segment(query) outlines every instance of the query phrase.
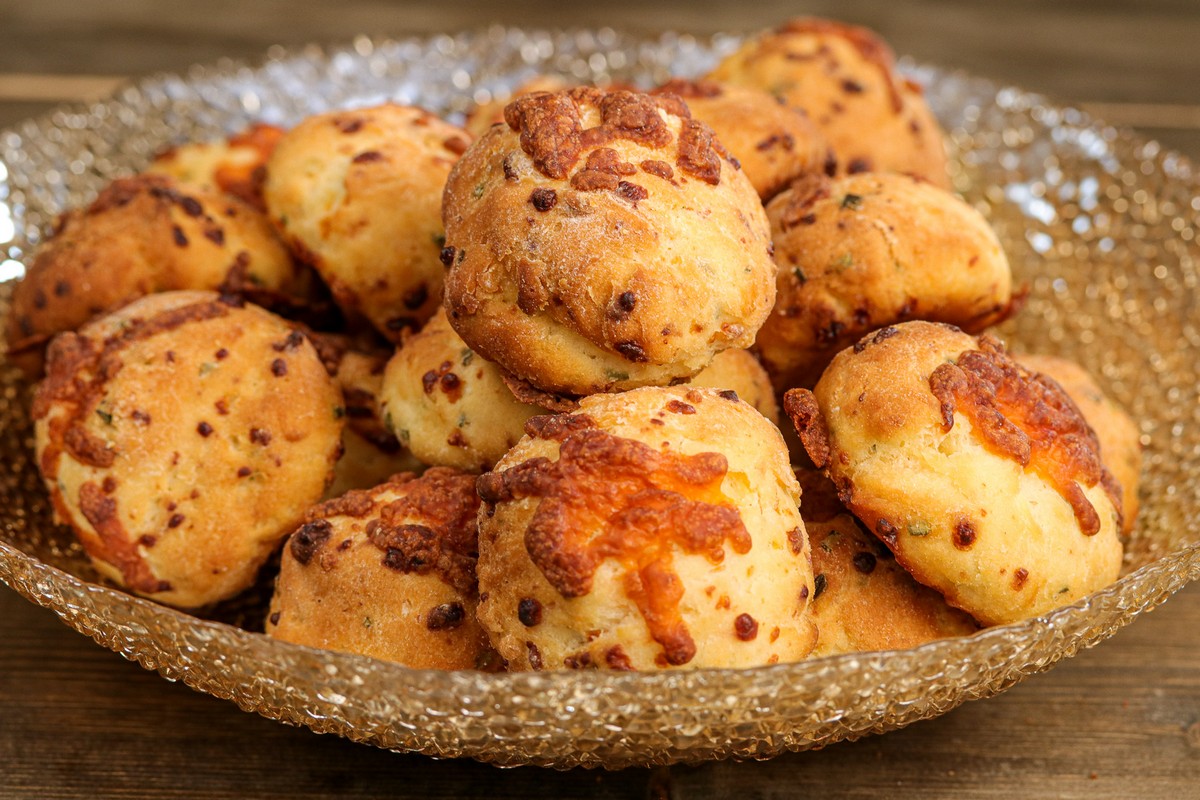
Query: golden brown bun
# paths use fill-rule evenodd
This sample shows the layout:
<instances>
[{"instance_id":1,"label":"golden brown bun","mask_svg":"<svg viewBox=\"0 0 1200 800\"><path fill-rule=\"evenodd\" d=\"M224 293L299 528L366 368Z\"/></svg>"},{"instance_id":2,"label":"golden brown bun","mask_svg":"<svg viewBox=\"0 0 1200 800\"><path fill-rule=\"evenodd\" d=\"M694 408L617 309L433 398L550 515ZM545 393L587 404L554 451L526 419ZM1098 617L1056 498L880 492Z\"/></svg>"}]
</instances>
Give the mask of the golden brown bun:
<instances>
[{"instance_id":1,"label":"golden brown bun","mask_svg":"<svg viewBox=\"0 0 1200 800\"><path fill-rule=\"evenodd\" d=\"M971 635L980 627L969 615L948 605L940 594L916 582L875 538L862 530L853 516L847 513L824 522L806 522L813 552L814 577L818 590L812 606L819 633L813 657L863 651L906 649L942 638Z\"/></svg>"},{"instance_id":2,"label":"golden brown bun","mask_svg":"<svg viewBox=\"0 0 1200 800\"><path fill-rule=\"evenodd\" d=\"M755 87L771 93L789 105L803 109L832 146L842 172L855 173L872 171L908 173L920 176L940 186L949 187L942 134L918 84L898 76L890 47L871 30L823 19L797 19L744 44L706 77L713 80Z\"/></svg>"},{"instance_id":3,"label":"golden brown bun","mask_svg":"<svg viewBox=\"0 0 1200 800\"><path fill-rule=\"evenodd\" d=\"M1071 400L1056 383L1022 369L991 336L976 339L946 324L911 322L883 329L836 356L813 392L801 389L788 391L784 404L814 462L831 476L848 508L895 553L898 561L920 582L942 593L950 604L965 610L985 625L1017 621L1072 602L1116 580L1122 561L1119 490L1101 463L1094 435Z\"/></svg>"},{"instance_id":4,"label":"golden brown bun","mask_svg":"<svg viewBox=\"0 0 1200 800\"><path fill-rule=\"evenodd\" d=\"M403 472L420 473L425 466L398 441L386 425L381 400L384 371L388 360L384 354L339 348L331 374L342 393L346 424L343 431L343 453L337 464L333 481L325 496L329 498L336 498L351 490L370 488L382 483L391 476Z\"/></svg>"},{"instance_id":5,"label":"golden brown bun","mask_svg":"<svg viewBox=\"0 0 1200 800\"><path fill-rule=\"evenodd\" d=\"M262 212L266 210L262 195L262 183L265 178L265 165L278 141L285 133L284 129L263 123L255 123L246 129L223 140L189 143L163 151L156 156L145 173L167 175L182 183L201 186L207 189L233 195Z\"/></svg>"},{"instance_id":6,"label":"golden brown bun","mask_svg":"<svg viewBox=\"0 0 1200 800\"><path fill-rule=\"evenodd\" d=\"M477 600L475 569L477 546L476 511L479 505L474 476L435 466L419 478L404 473L369 491L356 491L312 509L286 544L266 626L267 634L279 640L326 649L356 653L424 669L469 669L475 667L487 649L487 639L474 617Z\"/></svg>"},{"instance_id":7,"label":"golden brown bun","mask_svg":"<svg viewBox=\"0 0 1200 800\"><path fill-rule=\"evenodd\" d=\"M949 606L940 594L916 582L896 561L889 550L875 537L863 531L855 519L837 500L832 482L814 470L796 470L802 487L801 510L812 548L815 589L812 607L819 633L813 657L853 652L912 648L940 638L969 635L979 629L977 623L966 614Z\"/></svg>"},{"instance_id":8,"label":"golden brown bun","mask_svg":"<svg viewBox=\"0 0 1200 800\"><path fill-rule=\"evenodd\" d=\"M1048 355L1024 354L1017 359L1027 368L1047 376L1059 383L1079 408L1098 439L1103 462L1121 488L1123 520L1123 531L1127 534L1133 530L1139 508L1138 491L1142 460L1142 451L1138 427L1130 415L1104 394L1089 373L1079 365L1066 359Z\"/></svg>"},{"instance_id":9,"label":"golden brown bun","mask_svg":"<svg viewBox=\"0 0 1200 800\"><path fill-rule=\"evenodd\" d=\"M442 244L441 193L451 167L468 145L469 134L421 109L388 104L371 108L335 111L307 118L281 139L269 161L263 192L271 220L301 260L313 265L329 285L338 304L353 317L360 315L391 340L399 343L403 330L416 328L433 314L440 301L443 268L438 259Z\"/></svg>"},{"instance_id":10,"label":"golden brown bun","mask_svg":"<svg viewBox=\"0 0 1200 800\"><path fill-rule=\"evenodd\" d=\"M1008 261L992 229L978 212L949 192L907 176L878 173L829 180L817 177L798 182L768 204L778 270L776 307L757 337L757 349L778 391L813 385L834 354L872 330L911 318L953 323L973 333L1004 319L1012 309L1012 281Z\"/></svg>"},{"instance_id":11,"label":"golden brown bun","mask_svg":"<svg viewBox=\"0 0 1200 800\"><path fill-rule=\"evenodd\" d=\"M382 386L383 415L395 433L421 462L473 471L489 470L523 435L525 422L533 416L548 413L548 409L517 399L505 381L501 369L471 351L450 326L443 311L438 313L420 333L409 338L388 363ZM766 371L748 351L728 350L717 355L711 364L690 380L688 384L733 390L778 426L778 407Z\"/></svg>"},{"instance_id":12,"label":"golden brown bun","mask_svg":"<svg viewBox=\"0 0 1200 800\"><path fill-rule=\"evenodd\" d=\"M171 605L199 608L245 590L275 546L321 496L339 454L342 419L336 412L342 400L310 342L284 321L254 306L235 307L207 292L173 292L148 296L79 330L58 336L50 347L47 378L38 388L33 407L39 464L58 517L72 526L96 568L105 576L135 592Z\"/></svg>"},{"instance_id":13,"label":"golden brown bun","mask_svg":"<svg viewBox=\"0 0 1200 800\"><path fill-rule=\"evenodd\" d=\"M419 333L409 338L387 364L381 394L387 424L419 460L430 464L452 466L476 472L490 468L520 439L526 419L546 411L540 407L520 402L507 387L497 367L474 353L451 328L442 310Z\"/></svg>"},{"instance_id":14,"label":"golden brown bun","mask_svg":"<svg viewBox=\"0 0 1200 800\"><path fill-rule=\"evenodd\" d=\"M779 408L769 377L759 361L747 350L726 350L716 355L710 365L688 381L686 385L733 391L739 398L747 403L778 427L780 422Z\"/></svg>"},{"instance_id":15,"label":"golden brown bun","mask_svg":"<svg viewBox=\"0 0 1200 800\"><path fill-rule=\"evenodd\" d=\"M798 488L777 429L748 405L712 389L679 387L643 389L582 399L578 413L531 418L526 437L477 483L484 505L480 512L479 620L511 669L603 668L640 670L675 667L742 667L798 660L809 654L817 635L806 608L813 589L808 543L797 507Z\"/></svg>"},{"instance_id":16,"label":"golden brown bun","mask_svg":"<svg viewBox=\"0 0 1200 800\"><path fill-rule=\"evenodd\" d=\"M465 128L475 138L482 137L493 125L504 124L504 109L513 99L536 92L555 92L569 89L573 84L560 76L548 75L537 75L522 83L510 94L502 94L485 103L477 105L468 113Z\"/></svg>"},{"instance_id":17,"label":"golden brown bun","mask_svg":"<svg viewBox=\"0 0 1200 800\"><path fill-rule=\"evenodd\" d=\"M538 389L559 394L581 395L670 382L696 374L722 349L748 347L773 302L775 267L769 256L768 226L756 193L704 125L686 117L687 110L678 99L582 88L565 93L528 95L507 106L508 125L492 127L457 164L446 187L444 213L447 235L446 305L452 326L472 349Z\"/></svg>"},{"instance_id":18,"label":"golden brown bun","mask_svg":"<svg viewBox=\"0 0 1200 800\"><path fill-rule=\"evenodd\" d=\"M833 164L833 155L825 138L802 110L785 105L772 95L758 88L716 82L673 79L654 90L652 94L672 94L683 98L694 117L708 125L720 141L737 159L764 203L801 175L822 172Z\"/></svg>"},{"instance_id":19,"label":"golden brown bun","mask_svg":"<svg viewBox=\"0 0 1200 800\"><path fill-rule=\"evenodd\" d=\"M215 192L179 184L169 177L143 175L112 182L87 209L70 211L58 221L55 233L37 249L24 279L15 287L7 337L15 361L32 375L41 372L43 345L56 333L76 329L94 317L150 293L182 289L241 290L251 286L301 298L309 292L308 273L298 268L261 214L237 200Z\"/></svg>"}]
</instances>

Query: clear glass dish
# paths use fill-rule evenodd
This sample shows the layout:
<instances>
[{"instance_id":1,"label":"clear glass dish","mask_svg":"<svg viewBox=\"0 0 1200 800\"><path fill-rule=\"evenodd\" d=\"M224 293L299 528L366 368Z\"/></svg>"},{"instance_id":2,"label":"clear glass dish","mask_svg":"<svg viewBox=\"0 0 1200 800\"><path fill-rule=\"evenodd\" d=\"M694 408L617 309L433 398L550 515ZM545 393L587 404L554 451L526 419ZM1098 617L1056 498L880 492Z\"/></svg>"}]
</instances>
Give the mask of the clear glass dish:
<instances>
[{"instance_id":1,"label":"clear glass dish","mask_svg":"<svg viewBox=\"0 0 1200 800\"><path fill-rule=\"evenodd\" d=\"M227 607L213 619L196 618L101 585L67 531L51 524L48 503L33 463L27 387L14 369L0 362L0 579L97 642L164 675L268 717L391 749L511 765L624 767L733 757L762 758L894 729L998 692L1102 640L1200 575L1200 437L1197 368L1200 332L1195 324L1200 182L1188 161L1026 93L937 68L905 66L928 87L928 96L950 137L955 187L990 218L1030 296L1024 311L1001 331L1014 348L1067 355L1088 367L1108 392L1140 420L1146 453L1141 515L1118 583L1043 617L905 651L849 655L757 669L634 674L584 673L497 674L414 671L389 663L280 643L231 625L255 611L254 601ZM360 38L346 48L271 52L260 67L222 63L128 85L104 103L65 108L0 133L0 232L11 220L15 233L1 267L13 272L62 209L86 202L112 177L139 168L164 145L221 135L256 119L285 124L325 108L399 100L453 115L541 71L585 79L613 77L649 84L672 74L698 75L738 43L732 36L700 41L681 34L641 40L607 30L552 33L499 29L404 41ZM0 287L0 322L8 312L9 287Z\"/></svg>"}]
</instances>

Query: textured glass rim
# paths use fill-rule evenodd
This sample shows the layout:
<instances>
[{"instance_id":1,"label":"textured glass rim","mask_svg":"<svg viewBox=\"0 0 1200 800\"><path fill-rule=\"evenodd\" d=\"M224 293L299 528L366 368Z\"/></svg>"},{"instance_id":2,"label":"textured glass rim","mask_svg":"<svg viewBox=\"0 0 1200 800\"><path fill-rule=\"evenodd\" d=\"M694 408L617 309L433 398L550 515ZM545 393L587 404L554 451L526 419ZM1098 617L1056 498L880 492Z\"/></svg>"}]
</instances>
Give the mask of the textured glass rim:
<instances>
[{"instance_id":1,"label":"textured glass rim","mask_svg":"<svg viewBox=\"0 0 1200 800\"><path fill-rule=\"evenodd\" d=\"M577 766L614 768L683 762L690 763L733 755L768 758L787 750L803 750L891 730L950 710L967 700L991 697L1014 684L1108 638L1137 615L1152 610L1190 582L1200 578L1200 543L1186 546L1122 577L1115 583L1072 604L1022 622L985 629L969 637L943 639L909 649L846 654L744 670L714 669L644 673L550 671L517 673L449 672L418 670L365 657L282 642L223 623L206 620L101 585L90 583L43 563L0 540L0 579L33 603L52 609L68 626L150 670L269 718L401 752L417 752L437 757L473 757L502 766L533 765L567 768ZM400 717L389 723L410 732L412 741L397 743L393 732L370 731L311 707L263 703L243 684L223 685L212 680L239 672L241 666L279 664L289 652L306 652L322 664L330 682L342 675L332 696L317 695L321 702L344 708L367 703L381 692L394 700L407 689L440 684L454 700L440 708L420 709L433 717L480 712L465 709L464 698L476 698L475 707L502 702L513 689L544 698L547 707L584 686L593 694L633 687L647 698L646 706L622 716L669 711L659 700L688 683L687 706L709 718L694 736L709 745L687 748L681 756L671 752L589 757L584 740L580 752L550 757L528 757L520 752L521 745L538 742L538 726L518 730L508 743L517 751L506 757L463 741L457 749L434 745L438 732L430 728L427 715L419 728ZM842 681L861 681L864 674L917 674L932 661L940 662L948 674L921 676L919 683L953 677L964 660L990 642L1007 639L1022 630L1021 645L1000 650L994 664L1011 666L998 682L974 684L945 707L934 706L911 719L891 720L882 713L853 720L838 732L748 752L756 737L728 719L730 708L722 683L737 681L737 698L770 696L772 688L783 682L818 681L832 690L823 693L831 709L845 706L838 688ZM183 648L200 653L203 673L174 662L169 653L148 654L135 649L149 630L134 631L126 645L101 638L111 632L92 610L101 601L124 603L148 624L164 620L184 623L196 637ZM1132 608L1128 606L1127 590L1156 573L1170 575L1170 581ZM1045 637L1064 641L1052 657L1036 663L1022 660L1023 652ZM1117 609L1129 612L1107 631L1089 628L1089 615ZM226 648L216 660L204 660L203 643L219 640ZM622 737L622 730L616 725L598 731L599 743ZM84 599L82 603L63 603L59 597L65 591ZM697 681L712 692L708 696L695 693ZM763 717L795 716L786 709Z\"/></svg>"},{"instance_id":2,"label":"textured glass rim","mask_svg":"<svg viewBox=\"0 0 1200 800\"><path fill-rule=\"evenodd\" d=\"M442 756L472 756L502 764L613 766L674 762L681 758L668 751L621 756L589 755L590 741L580 741L578 752L559 757L498 756L479 742L463 741L456 746L434 745L438 717L479 713L477 709L501 704L508 688L543 697L547 703L570 702L580 688L602 698L606 689L640 689L644 707L612 715L623 719L670 710L663 698L692 710L700 721L691 746L679 748L685 760L735 755L768 757L784 750L805 749L889 729L945 711L968 699L990 696L1025 677L1098 642L1200 576L1200 515L1189 520L1187 538L1194 542L1166 554L1075 603L1019 623L986 629L968 638L939 640L913 649L849 654L746 670L716 669L653 673L570 672L504 673L420 671L363 657L287 644L222 623L209 621L75 577L0 540L0 579L31 601L54 610L68 625L151 670L269 717L393 749ZM990 680L977 680L947 705L891 720L883 703L878 716L836 721L842 727L802 741L764 742L755 750L755 720L802 719L806 709L755 707L748 716L737 701L770 697L772 686L801 681L821 682L826 707L836 709L850 704L843 683L861 681L865 674L894 675L912 672L918 683L954 677L957 668L988 643L1007 640L1010 646L990 651L994 666L1009 668ZM222 686L217 679L238 672L232 665L280 665L295 652L305 652L318 661L335 692L308 705L262 702L243 684ZM390 729L365 730L325 710L366 704L381 692L396 701L408 689L443 690L444 707L415 709L413 720L390 720ZM193 631L196 641L179 643L184 656L138 649L153 642L148 628L116 630L96 608L107 603L123 607L149 624L165 620ZM510 29L493 27L474 32L399 40L361 37L342 47L271 48L265 59L288 62L399 43L495 36ZM186 78L211 80L266 66L224 59L211 66L192 68ZM1186 158L1174 156L1171 179L1185 182L1193 196L1200 195L1200 187ZM165 73L127 83L101 104L120 105L123 92L181 76ZM1029 662L1026 650L1047 637L1061 640L1063 645L1047 658ZM513 749L538 740L538 725L518 726L510 733ZM942 75L986 83L997 93L1016 90L951 71L920 67L935 77ZM626 40L660 45L694 38L667 33L658 39L627 35ZM597 745L623 736L620 724L596 732ZM55 113L82 111L90 104L61 106L35 119L47 123ZM1134 589L1160 575L1169 579L1138 599ZM737 38L719 34L706 41L715 50L727 49ZM578 31L525 31L529 36L579 36ZM227 649L210 662L204 644L216 641ZM1108 629L1098 630L1089 624L1103 614L1115 614ZM733 704L723 692L724 684L737 685ZM1105 127L1083 113L1081 126ZM925 699L913 695L910 706L920 708ZM929 674L931 663L940 664L943 674ZM709 688L711 695L697 695L696 684ZM1043 102L1039 96L1021 92L1033 102ZM298 676L320 684L322 676ZM690 694L676 691L686 683ZM1127 141L1141 141L1122 132Z\"/></svg>"}]
</instances>

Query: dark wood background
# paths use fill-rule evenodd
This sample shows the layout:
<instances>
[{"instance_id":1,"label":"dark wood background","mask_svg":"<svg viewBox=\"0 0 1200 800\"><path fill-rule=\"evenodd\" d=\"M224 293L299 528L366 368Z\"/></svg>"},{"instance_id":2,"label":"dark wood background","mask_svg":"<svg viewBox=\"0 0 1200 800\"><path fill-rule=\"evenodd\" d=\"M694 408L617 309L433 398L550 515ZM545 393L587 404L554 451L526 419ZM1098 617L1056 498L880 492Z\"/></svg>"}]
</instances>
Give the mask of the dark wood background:
<instances>
[{"instance_id":1,"label":"dark wood background","mask_svg":"<svg viewBox=\"0 0 1200 800\"><path fill-rule=\"evenodd\" d=\"M1200 588L1191 587L1114 638L1001 695L892 734L765 762L616 772L500 770L466 761L446 762L388 753L268 721L144 671L64 627L50 614L0 587L0 798L393 797L635 797L662 798L814 796L822 798L939 797L1200 798ZM838 16L875 27L902 53L1019 85L1079 106L1193 157L1200 157L1200 5L1190 0L1063 2L913 0L711 2L561 2L547 6L529 0L393 3L378 0L237 2L0 0L0 128L66 100L98 98L126 78L229 56L254 60L273 44L341 41L360 33L397 34L477 27L493 22L536 27L603 26L636 30L752 30L800 13Z\"/></svg>"}]
</instances>

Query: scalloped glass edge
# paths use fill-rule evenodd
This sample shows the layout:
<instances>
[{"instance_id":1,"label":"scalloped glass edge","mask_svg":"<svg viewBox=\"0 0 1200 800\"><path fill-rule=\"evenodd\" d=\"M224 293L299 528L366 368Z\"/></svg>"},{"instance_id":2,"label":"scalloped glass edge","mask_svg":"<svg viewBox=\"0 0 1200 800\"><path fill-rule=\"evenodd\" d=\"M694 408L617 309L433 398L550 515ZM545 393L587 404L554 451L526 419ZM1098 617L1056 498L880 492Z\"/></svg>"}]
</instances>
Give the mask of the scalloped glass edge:
<instances>
[{"instance_id":1,"label":"scalloped glass edge","mask_svg":"<svg viewBox=\"0 0 1200 800\"><path fill-rule=\"evenodd\" d=\"M1156 532L1179 519L1165 549L1151 536L1144 563L1104 590L1037 618L907 650L854 654L748 670L707 670L631 674L557 672L525 674L417 671L374 659L284 644L222 623L207 621L83 580L0 540L0 579L31 601L54 611L69 626L142 666L264 716L388 749L440 757L470 757L496 765L619 767L734 758L765 758L895 729L1000 691L1104 639L1200 576L1199 515L1178 505L1181 494L1195 511L1196 435L1185 392L1164 415L1144 418L1144 439L1157 446L1146 470L1185 477L1183 491L1170 483L1175 506L1156 494L1140 524ZM512 86L542 68L587 78L637 75L654 82L668 73L694 74L737 43L737 37L718 36L706 43L678 33L645 40L604 31L529 32L492 27L484 32L391 41L360 38L345 48L273 51L259 68L228 62L129 84L104 103L68 107L0 133L7 174L0 191L19 232L7 256L16 260L36 242L54 214L89 197L117 171L139 166L185 114L189 135L214 135L257 117L284 124L324 107L330 97L310 89L314 79L333 80L340 90L367 70L358 105L389 98L423 102L445 113L462 113L469 94ZM905 69L928 83L934 111L966 110L976 127L948 128L958 190L969 190L979 171L995 168L971 154L1000 152L985 136L997 134L1004 153L1023 153L999 168L1021 175L1072 147L1125 183L1125 161L1140 160L1144 177L1162 176L1184 200L1200 196L1188 161L1032 95L957 73L906 64ZM1054 276L1037 277L1049 253L1038 226L1052 224L1028 182L1009 181L1000 197L967 196L978 205L1019 207L1022 239L1005 238L1006 246L1028 242L1030 252L1010 253L1016 269L1024 261L1034 294L1026 314L1051 333L1079 334L1073 320L1051 314L1057 304L1076 301ZM1144 413L1149 403L1108 353L1089 364L1127 406ZM1192 249L1184 247L1175 268L1187 293L1173 306L1186 346L1199 340L1184 318L1196 285ZM1164 347L1149 358L1153 371L1195 388L1195 375L1164 357ZM46 167L77 139L89 143L86 162L74 161L46 182ZM1026 115L1052 132L1050 149L1023 127L1010 125L1005 114ZM118 138L88 141L89 122L116 121ZM369 90L401 66L405 78L385 96ZM255 94L264 85L289 99L288 111L271 116L271 93ZM29 164L11 163L32 141L44 142ZM1123 319L1135 328L1142 322L1136 307ZM1030 338L1019 322L1006 332ZM1167 468L1173 453L1180 460L1173 474ZM989 128L989 113L1006 122ZM1164 284L1156 263L1149 274Z\"/></svg>"},{"instance_id":2,"label":"scalloped glass edge","mask_svg":"<svg viewBox=\"0 0 1200 800\"><path fill-rule=\"evenodd\" d=\"M226 624L208 621L74 577L0 542L0 579L35 604L51 609L69 626L145 668L266 717L388 749L445 758L466 756L501 766L604 767L609 769L730 758L762 759L889 731L944 713L969 700L989 697L1105 639L1200 576L1200 545L1193 545L1144 567L1076 603L1022 623L986 629L971 637L941 640L908 650L852 654L746 670L703 670L651 673L557 672L500 674L416 670L364 657L283 643ZM553 709L554 720L539 719L539 709ZM869 709L869 713L848 714L846 709Z\"/></svg>"}]
</instances>

